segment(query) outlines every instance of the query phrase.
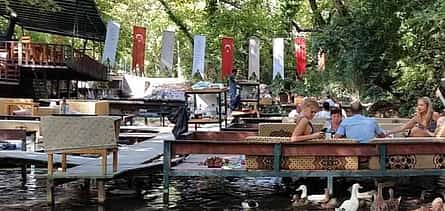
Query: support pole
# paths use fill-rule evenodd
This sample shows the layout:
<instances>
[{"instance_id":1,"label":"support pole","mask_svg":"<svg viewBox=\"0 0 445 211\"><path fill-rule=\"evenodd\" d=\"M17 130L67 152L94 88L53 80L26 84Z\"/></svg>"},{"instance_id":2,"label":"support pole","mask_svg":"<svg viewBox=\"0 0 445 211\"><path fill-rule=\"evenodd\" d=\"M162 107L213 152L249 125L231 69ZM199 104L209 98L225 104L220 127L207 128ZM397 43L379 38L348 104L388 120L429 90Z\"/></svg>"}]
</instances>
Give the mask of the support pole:
<instances>
[{"instance_id":1,"label":"support pole","mask_svg":"<svg viewBox=\"0 0 445 211\"><path fill-rule=\"evenodd\" d=\"M89 193L90 189L90 181L91 183L90 179L84 179L83 182L83 190L85 193Z\"/></svg>"},{"instance_id":2,"label":"support pole","mask_svg":"<svg viewBox=\"0 0 445 211\"><path fill-rule=\"evenodd\" d=\"M49 176L47 180L47 203L50 205L54 205L54 182L51 176Z\"/></svg>"},{"instance_id":3,"label":"support pole","mask_svg":"<svg viewBox=\"0 0 445 211\"><path fill-rule=\"evenodd\" d=\"M164 141L163 166L163 202L164 204L168 204L169 200L169 176L171 165L171 143L168 141Z\"/></svg>"},{"instance_id":4,"label":"support pole","mask_svg":"<svg viewBox=\"0 0 445 211\"><path fill-rule=\"evenodd\" d=\"M329 194L333 194L333 193L334 177L332 176L328 176L327 179L327 187L329 191Z\"/></svg>"},{"instance_id":5,"label":"support pole","mask_svg":"<svg viewBox=\"0 0 445 211\"><path fill-rule=\"evenodd\" d=\"M105 188L104 184L104 180L98 180L97 183L98 200L99 205L100 204L103 204L105 202L106 198Z\"/></svg>"}]
</instances>

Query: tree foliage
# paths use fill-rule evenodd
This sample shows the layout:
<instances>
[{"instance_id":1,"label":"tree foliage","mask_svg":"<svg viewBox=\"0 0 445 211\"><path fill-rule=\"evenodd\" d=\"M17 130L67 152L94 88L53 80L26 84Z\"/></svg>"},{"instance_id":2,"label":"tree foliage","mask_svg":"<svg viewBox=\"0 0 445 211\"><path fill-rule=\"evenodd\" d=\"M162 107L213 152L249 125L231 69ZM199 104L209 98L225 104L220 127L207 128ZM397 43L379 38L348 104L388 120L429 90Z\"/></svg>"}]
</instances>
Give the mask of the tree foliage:
<instances>
[{"instance_id":1,"label":"tree foliage","mask_svg":"<svg viewBox=\"0 0 445 211\"><path fill-rule=\"evenodd\" d=\"M445 68L445 1L441 0L281 0L271 1L249 0L96 0L99 10L106 21L113 20L119 22L121 27L117 58L119 68L128 70L131 63L132 37L132 25L147 27L147 33L145 71L149 76L163 76L168 74L159 72L159 62L162 34L164 30L175 30L177 42L175 64L175 70L181 69L190 79L191 75L193 44L192 35L201 34L207 36L206 59L206 67L210 80L220 81L220 41L223 36L233 37L235 41L235 67L239 68L241 75L247 76L248 60L248 39L255 36L261 40L261 81L272 85L272 38L285 37L285 79L273 82L275 93L283 90L316 96L328 93L334 96L344 97L349 95L370 102L381 100L402 102L402 113L408 114L413 106L417 97L426 95L432 97ZM302 80L297 80L295 73L295 59L292 38L303 33L307 40L307 51L308 71ZM327 52L326 71L318 71L316 54L321 50ZM88 48L95 49L96 55L100 55L98 44L89 42ZM52 1L34 0L21 0L31 1L37 4L51 4ZM81 40L74 40L73 45L81 46ZM50 40L41 34L40 39ZM40 5L51 9L51 5Z\"/></svg>"}]
</instances>

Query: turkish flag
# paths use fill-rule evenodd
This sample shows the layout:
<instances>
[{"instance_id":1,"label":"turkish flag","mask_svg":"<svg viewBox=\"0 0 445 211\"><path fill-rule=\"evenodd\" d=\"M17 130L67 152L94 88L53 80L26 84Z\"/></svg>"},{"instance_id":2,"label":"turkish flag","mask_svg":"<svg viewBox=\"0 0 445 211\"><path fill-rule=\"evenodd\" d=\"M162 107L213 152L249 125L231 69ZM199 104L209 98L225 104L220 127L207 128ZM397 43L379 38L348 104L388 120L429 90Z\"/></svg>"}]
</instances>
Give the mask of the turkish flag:
<instances>
[{"instance_id":1,"label":"turkish flag","mask_svg":"<svg viewBox=\"0 0 445 211\"><path fill-rule=\"evenodd\" d=\"M298 37L294 39L295 47L296 68L297 75L300 79L305 72L306 72L306 47L305 38L303 37Z\"/></svg>"},{"instance_id":2,"label":"turkish flag","mask_svg":"<svg viewBox=\"0 0 445 211\"><path fill-rule=\"evenodd\" d=\"M233 38L223 37L221 41L221 54L222 60L221 69L222 79L224 80L226 76L230 76L231 72L232 74L233 64L233 60L234 44L234 40Z\"/></svg>"},{"instance_id":3,"label":"turkish flag","mask_svg":"<svg viewBox=\"0 0 445 211\"><path fill-rule=\"evenodd\" d=\"M132 72L136 72L138 68L139 70L143 75L144 71L144 65L145 49L146 29L143 27L133 26L133 40L132 61Z\"/></svg>"}]
</instances>

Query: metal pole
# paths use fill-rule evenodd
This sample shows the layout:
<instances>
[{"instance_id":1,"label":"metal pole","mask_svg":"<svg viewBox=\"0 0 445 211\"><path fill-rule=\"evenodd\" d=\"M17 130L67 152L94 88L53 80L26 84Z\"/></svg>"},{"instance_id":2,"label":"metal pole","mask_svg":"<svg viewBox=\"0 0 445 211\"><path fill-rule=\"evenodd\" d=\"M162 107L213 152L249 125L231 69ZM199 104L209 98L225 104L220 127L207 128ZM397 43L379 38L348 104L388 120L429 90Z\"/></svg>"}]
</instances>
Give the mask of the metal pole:
<instances>
[{"instance_id":1,"label":"metal pole","mask_svg":"<svg viewBox=\"0 0 445 211\"><path fill-rule=\"evenodd\" d=\"M169 177L171 165L171 145L170 141L166 140L165 142L164 140L163 166L163 202L164 204L168 204L169 200Z\"/></svg>"}]
</instances>

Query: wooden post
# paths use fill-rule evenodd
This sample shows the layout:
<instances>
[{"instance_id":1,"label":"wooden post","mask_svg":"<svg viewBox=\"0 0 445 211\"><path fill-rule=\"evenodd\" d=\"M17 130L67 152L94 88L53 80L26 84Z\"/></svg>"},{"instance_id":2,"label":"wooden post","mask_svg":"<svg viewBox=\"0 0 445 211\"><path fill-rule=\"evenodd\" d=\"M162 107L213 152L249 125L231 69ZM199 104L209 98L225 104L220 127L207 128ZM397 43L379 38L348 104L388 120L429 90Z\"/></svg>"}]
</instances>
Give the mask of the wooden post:
<instances>
[{"instance_id":1,"label":"wooden post","mask_svg":"<svg viewBox=\"0 0 445 211\"><path fill-rule=\"evenodd\" d=\"M113 152L113 164L112 162L113 168L113 172L116 172L118 167L118 149L114 149Z\"/></svg>"},{"instance_id":2,"label":"wooden post","mask_svg":"<svg viewBox=\"0 0 445 211\"><path fill-rule=\"evenodd\" d=\"M84 193L89 193L90 189L90 179L84 179L83 184L83 190L86 192Z\"/></svg>"},{"instance_id":3,"label":"wooden post","mask_svg":"<svg viewBox=\"0 0 445 211\"><path fill-rule=\"evenodd\" d=\"M98 202L99 204L103 204L105 202L106 198L106 196L104 184L104 180L98 180L97 182L98 198Z\"/></svg>"},{"instance_id":4,"label":"wooden post","mask_svg":"<svg viewBox=\"0 0 445 211\"><path fill-rule=\"evenodd\" d=\"M60 99L60 82L58 79L57 82L56 86L57 92L57 98Z\"/></svg>"},{"instance_id":5,"label":"wooden post","mask_svg":"<svg viewBox=\"0 0 445 211\"><path fill-rule=\"evenodd\" d=\"M48 172L48 175L51 176L52 176L53 172L53 156L52 152L49 152L48 155L48 170L47 168Z\"/></svg>"},{"instance_id":6,"label":"wooden post","mask_svg":"<svg viewBox=\"0 0 445 211\"><path fill-rule=\"evenodd\" d=\"M101 154L102 160L102 171L103 175L106 175L107 173L107 149L103 149L105 150L102 150Z\"/></svg>"},{"instance_id":7,"label":"wooden post","mask_svg":"<svg viewBox=\"0 0 445 211\"><path fill-rule=\"evenodd\" d=\"M66 87L67 85L67 90L68 94L67 92L68 97L67 97L69 100L71 93L71 80L67 80L66 83L67 83Z\"/></svg>"},{"instance_id":8,"label":"wooden post","mask_svg":"<svg viewBox=\"0 0 445 211\"><path fill-rule=\"evenodd\" d=\"M67 164L67 155L66 153L62 153L62 162L61 164L63 173L64 172L66 172Z\"/></svg>"},{"instance_id":9,"label":"wooden post","mask_svg":"<svg viewBox=\"0 0 445 211\"><path fill-rule=\"evenodd\" d=\"M168 204L169 200L169 174L171 166L171 143L168 141L164 141L163 166L163 202L164 204Z\"/></svg>"},{"instance_id":10,"label":"wooden post","mask_svg":"<svg viewBox=\"0 0 445 211\"><path fill-rule=\"evenodd\" d=\"M47 182L47 203L51 205L55 204L54 203L54 182L52 178L50 177L48 177Z\"/></svg>"}]
</instances>

